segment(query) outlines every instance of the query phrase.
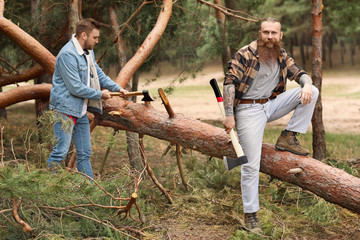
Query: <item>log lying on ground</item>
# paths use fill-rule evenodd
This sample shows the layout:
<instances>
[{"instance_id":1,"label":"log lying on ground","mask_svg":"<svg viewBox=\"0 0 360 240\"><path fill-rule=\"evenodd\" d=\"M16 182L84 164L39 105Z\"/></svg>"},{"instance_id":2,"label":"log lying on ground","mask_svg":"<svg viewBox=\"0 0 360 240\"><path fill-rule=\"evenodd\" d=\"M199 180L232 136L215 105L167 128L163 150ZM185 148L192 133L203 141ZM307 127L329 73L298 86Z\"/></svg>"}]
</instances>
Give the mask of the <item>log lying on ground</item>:
<instances>
[{"instance_id":1,"label":"log lying on ground","mask_svg":"<svg viewBox=\"0 0 360 240\"><path fill-rule=\"evenodd\" d=\"M294 184L319 196L330 202L335 203L355 212L360 213L360 178L358 178L345 172L344 170L332 167L317 160L310 157L296 155L289 152L284 152L276 151L273 145L264 142L262 150L261 171L278 179ZM289 173L290 170L297 168L301 170L294 174Z\"/></svg>"},{"instance_id":2,"label":"log lying on ground","mask_svg":"<svg viewBox=\"0 0 360 240\"><path fill-rule=\"evenodd\" d=\"M100 122L108 123L111 122L113 127L121 129L129 129L136 132L168 141L174 144L179 144L187 148L212 156L220 158L224 156L236 157L228 136L223 129L211 125L182 115L178 114L173 118L169 118L167 113L156 110L150 105L130 102L117 97L106 101L104 105L104 113L101 117ZM330 202L335 203L354 212L360 213L360 178L351 175L342 170L332 167L310 157L299 156L288 152L284 152L276 151L273 145L264 143L263 146L261 166L261 171L269 175L279 179L296 185L304 189L308 190ZM118 111L119 115L111 115L106 112ZM292 169L296 169L295 173L287 172Z\"/></svg>"}]
</instances>

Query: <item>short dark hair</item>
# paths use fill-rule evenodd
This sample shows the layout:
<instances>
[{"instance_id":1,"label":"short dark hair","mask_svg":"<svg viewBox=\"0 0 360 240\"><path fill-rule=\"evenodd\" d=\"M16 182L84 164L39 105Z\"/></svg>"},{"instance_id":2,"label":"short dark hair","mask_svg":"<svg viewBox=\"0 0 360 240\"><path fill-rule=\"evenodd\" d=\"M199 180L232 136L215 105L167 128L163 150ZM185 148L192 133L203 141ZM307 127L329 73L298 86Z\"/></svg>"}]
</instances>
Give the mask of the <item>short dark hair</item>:
<instances>
[{"instance_id":1,"label":"short dark hair","mask_svg":"<svg viewBox=\"0 0 360 240\"><path fill-rule=\"evenodd\" d=\"M100 29L100 27L96 21L94 19L90 18L86 18L80 21L79 21L76 27L76 36L81 36L79 35L83 32L85 32L88 36L94 28L99 29Z\"/></svg>"}]
</instances>

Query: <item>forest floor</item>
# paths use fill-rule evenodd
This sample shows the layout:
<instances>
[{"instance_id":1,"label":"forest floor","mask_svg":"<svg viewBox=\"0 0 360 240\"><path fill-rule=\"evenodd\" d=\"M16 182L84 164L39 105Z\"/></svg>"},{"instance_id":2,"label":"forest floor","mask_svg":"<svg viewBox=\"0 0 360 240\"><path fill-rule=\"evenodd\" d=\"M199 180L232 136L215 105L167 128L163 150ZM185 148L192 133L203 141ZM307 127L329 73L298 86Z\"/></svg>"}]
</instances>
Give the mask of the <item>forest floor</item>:
<instances>
[{"instance_id":1,"label":"forest floor","mask_svg":"<svg viewBox=\"0 0 360 240\"><path fill-rule=\"evenodd\" d=\"M174 204L168 205L162 195L157 198L145 199L151 206L155 206L154 212L146 215L146 222L151 234L144 239L206 240L211 239L217 240L230 239L263 239L262 236L254 236L242 235L244 231L236 231L242 228L241 205L241 197L240 190L232 192L225 189L219 192L215 189L207 188L200 189L194 188L188 193L179 190L182 186L178 173L172 169L176 168L176 162L173 147L165 157L161 156L170 143L146 136L145 146L147 157L155 170L159 181L173 193ZM343 70L339 73L332 71L325 71L322 86L323 119L325 131L335 133L344 133L360 135L360 70L355 69ZM263 206L259 216L264 218L265 226L274 223L274 228L281 229L280 238L285 239L360 239L360 230L359 215L354 214L338 206L334 206L340 214L340 225L333 227L328 227L323 224L308 222L303 212L294 211L301 215L297 216L291 208L295 204L279 206L272 200L270 206ZM173 83L176 87L173 93L167 95L170 103L175 113L207 121L221 122L221 115L214 94L209 84L210 78L216 78L222 88L223 75L220 62L216 61L205 66L202 72L192 79L188 79L181 83ZM149 89L151 96L156 100L151 104L157 109L165 111L157 92L158 88L166 88L176 75L176 71L170 67L161 67L161 76L148 85L147 79L155 78L152 74L143 75L140 80L139 89ZM93 136L93 145L92 164L96 173L104 156L106 137L112 133L112 128L95 128ZM115 145L122 145L111 150L105 172L109 174L128 162L124 133ZM263 181L260 191L261 202L271 197L269 191L271 183L264 174L260 174ZM196 152L189 152L183 155L184 163L193 158L197 158L202 162L208 163L208 157ZM284 128L291 114L269 124L270 128ZM313 195L306 195L306 191L301 191L305 196L303 202L316 197ZM156 191L151 182L148 186L146 182L142 188ZM271 235L276 230L269 230L264 238L271 239ZM9 120L17 107L13 106L9 110ZM290 82L288 88L296 87L296 83ZM208 172L206 177L213 178L213 172ZM25 104L34 109L30 101ZM360 159L360 155L358 154L353 158ZM298 189L291 186L289 191L295 191L290 189ZM275 219L265 220L270 216ZM20 111L23 115L27 111ZM21 119L20 115L14 118ZM287 238L281 238L283 234ZM237 212L231 211L236 208ZM294 232L288 233L289 229ZM238 185L234 188L239 189Z\"/></svg>"},{"instance_id":2,"label":"forest floor","mask_svg":"<svg viewBox=\"0 0 360 240\"><path fill-rule=\"evenodd\" d=\"M339 72L333 71L329 71L324 73L322 84L322 94L323 120L325 131L333 133L341 133L360 134L360 70L352 70ZM175 113L203 120L208 120L221 121L221 115L213 92L209 84L209 79L216 78L222 91L223 74L220 62L214 62L205 67L202 72L197 74L195 78L188 79L181 83L174 83L175 89L168 97L170 103ZM234 224L227 224L223 222L217 223L216 215L212 215L212 220L194 216L189 218L189 215L176 211L170 211L175 215L167 215L162 219L158 219L162 226L166 226L168 239L192 239L196 240L209 239L229 239L234 233ZM157 94L158 88L165 88L170 82L174 80L174 71L167 67L161 69L161 77L158 77L155 82L145 83L147 79L155 78L150 75L145 75L139 85L139 89L148 89L155 100L152 104L155 108L166 111ZM268 123L269 126L284 129L292 114L291 113L281 119ZM288 82L288 89L299 86L294 82ZM318 239L319 236L313 236L306 239ZM337 239L343 239L338 234ZM308 129L311 130L311 123ZM360 233L358 231L357 238ZM182 224L182 217L184 220Z\"/></svg>"}]
</instances>

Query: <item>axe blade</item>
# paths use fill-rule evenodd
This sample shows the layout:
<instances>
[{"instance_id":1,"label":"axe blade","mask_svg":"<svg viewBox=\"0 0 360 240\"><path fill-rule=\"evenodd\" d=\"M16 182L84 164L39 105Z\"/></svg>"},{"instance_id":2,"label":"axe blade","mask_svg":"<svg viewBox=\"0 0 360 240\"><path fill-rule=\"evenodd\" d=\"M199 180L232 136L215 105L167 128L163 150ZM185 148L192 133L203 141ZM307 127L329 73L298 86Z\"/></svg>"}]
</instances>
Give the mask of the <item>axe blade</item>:
<instances>
[{"instance_id":1,"label":"axe blade","mask_svg":"<svg viewBox=\"0 0 360 240\"><path fill-rule=\"evenodd\" d=\"M241 165L247 163L248 161L247 157L244 155L235 159L228 157L224 156L223 159L224 164L227 171L229 171L236 167Z\"/></svg>"},{"instance_id":2,"label":"axe blade","mask_svg":"<svg viewBox=\"0 0 360 240\"><path fill-rule=\"evenodd\" d=\"M140 100L142 101L149 102L149 101L153 101L153 100L150 96L148 90L143 90L142 93L144 97Z\"/></svg>"}]
</instances>

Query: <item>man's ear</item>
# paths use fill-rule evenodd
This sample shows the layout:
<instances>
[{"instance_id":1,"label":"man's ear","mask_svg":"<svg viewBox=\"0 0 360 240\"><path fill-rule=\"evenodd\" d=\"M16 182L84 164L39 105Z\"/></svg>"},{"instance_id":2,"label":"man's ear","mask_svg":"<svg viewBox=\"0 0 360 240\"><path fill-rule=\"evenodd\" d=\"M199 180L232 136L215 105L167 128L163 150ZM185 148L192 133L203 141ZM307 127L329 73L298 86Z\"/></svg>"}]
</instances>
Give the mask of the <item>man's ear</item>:
<instances>
[{"instance_id":1,"label":"man's ear","mask_svg":"<svg viewBox=\"0 0 360 240\"><path fill-rule=\"evenodd\" d=\"M283 36L283 32L281 30L280 36L280 40L282 40Z\"/></svg>"},{"instance_id":2,"label":"man's ear","mask_svg":"<svg viewBox=\"0 0 360 240\"><path fill-rule=\"evenodd\" d=\"M86 32L82 32L80 35L80 37L82 40L86 40L87 39L87 35Z\"/></svg>"}]
</instances>

